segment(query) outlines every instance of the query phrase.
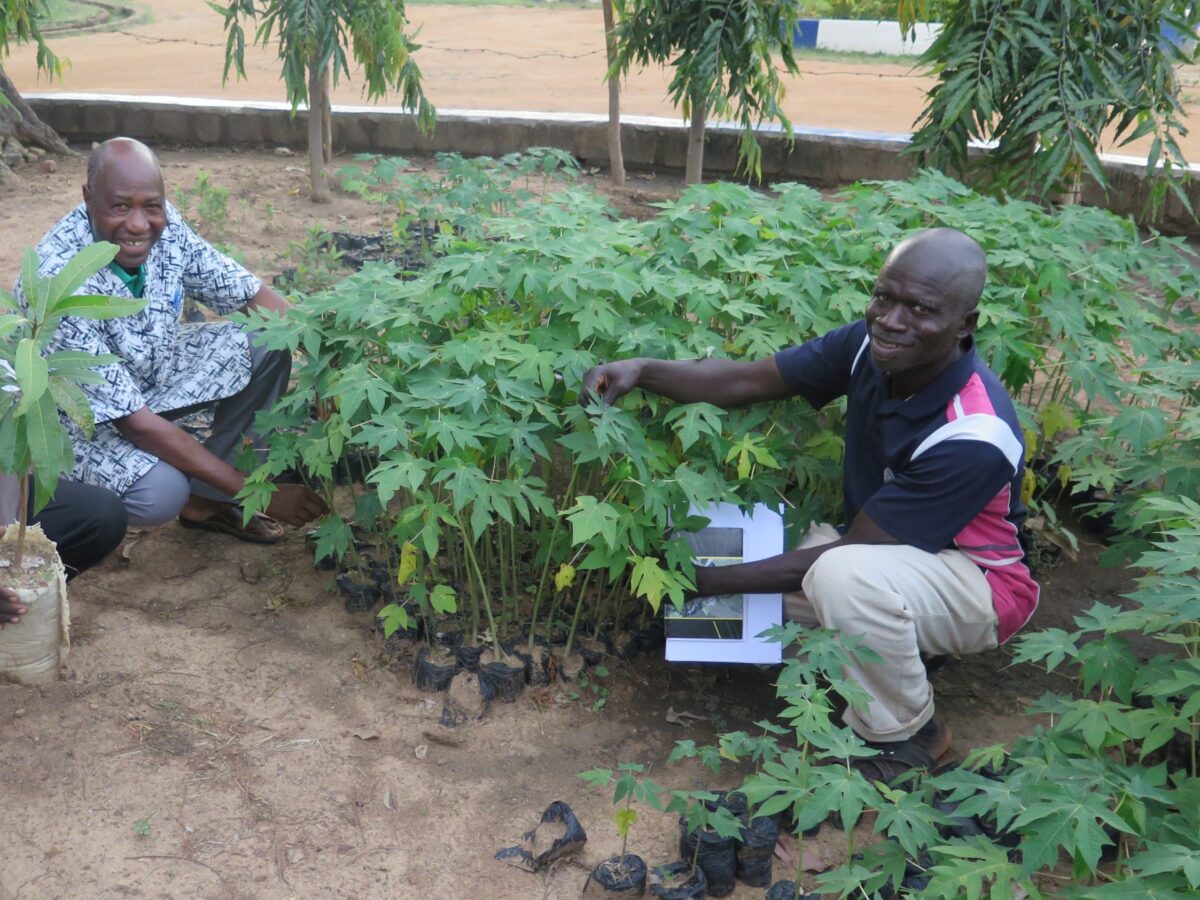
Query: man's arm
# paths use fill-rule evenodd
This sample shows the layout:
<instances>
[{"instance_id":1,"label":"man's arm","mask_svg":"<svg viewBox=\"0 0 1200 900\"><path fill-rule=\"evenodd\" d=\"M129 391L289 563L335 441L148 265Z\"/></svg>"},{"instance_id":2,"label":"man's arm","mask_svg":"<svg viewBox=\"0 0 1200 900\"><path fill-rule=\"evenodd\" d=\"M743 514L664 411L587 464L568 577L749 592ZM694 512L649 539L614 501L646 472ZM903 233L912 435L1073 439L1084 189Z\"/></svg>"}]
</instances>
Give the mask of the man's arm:
<instances>
[{"instance_id":1,"label":"man's arm","mask_svg":"<svg viewBox=\"0 0 1200 900\"><path fill-rule=\"evenodd\" d=\"M793 551L751 563L720 567L696 568L697 596L745 593L778 593L802 590L804 576L822 554L837 547L855 544L896 544L901 543L877 525L865 513L860 512L845 535L833 542Z\"/></svg>"},{"instance_id":2,"label":"man's arm","mask_svg":"<svg viewBox=\"0 0 1200 900\"><path fill-rule=\"evenodd\" d=\"M258 310L263 310L278 313L285 313L292 307L291 303L264 282L258 291L241 310L246 312Z\"/></svg>"},{"instance_id":3,"label":"man's arm","mask_svg":"<svg viewBox=\"0 0 1200 900\"><path fill-rule=\"evenodd\" d=\"M640 388L682 403L707 402L723 408L734 408L789 397L793 393L784 381L772 356L751 363L718 358L678 361L669 361L639 358L618 361L593 367L584 375L580 395L581 402L586 403L597 396L607 405L611 405L631 390Z\"/></svg>"},{"instance_id":4,"label":"man's arm","mask_svg":"<svg viewBox=\"0 0 1200 900\"><path fill-rule=\"evenodd\" d=\"M136 446L173 466L182 472L232 496L236 495L245 484L245 475L210 452L200 443L177 426L144 406L133 413L113 422L119 433ZM278 485L265 512L271 517L290 525L302 525L327 512L324 501L304 485Z\"/></svg>"}]
</instances>

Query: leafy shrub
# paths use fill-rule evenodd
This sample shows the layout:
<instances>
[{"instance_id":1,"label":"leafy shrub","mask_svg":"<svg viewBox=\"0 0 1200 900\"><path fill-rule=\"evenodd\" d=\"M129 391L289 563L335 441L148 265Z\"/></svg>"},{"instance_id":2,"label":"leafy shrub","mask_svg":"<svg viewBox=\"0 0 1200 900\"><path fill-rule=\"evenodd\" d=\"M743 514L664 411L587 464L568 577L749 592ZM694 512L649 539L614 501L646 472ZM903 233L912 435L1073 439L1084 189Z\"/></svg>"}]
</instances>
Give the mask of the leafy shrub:
<instances>
[{"instance_id":1,"label":"leafy shrub","mask_svg":"<svg viewBox=\"0 0 1200 900\"><path fill-rule=\"evenodd\" d=\"M496 187L484 162L446 158L440 183L455 185L441 209L434 186L407 183L404 196L421 198L420 217L436 223L437 252L423 276L403 282L389 266L369 266L265 329L272 345L305 352L296 387L269 419L280 432L248 492L261 503L272 476L295 464L324 479L349 447L378 458L352 516L408 553L403 579L465 596L473 629L502 627L520 618L541 628L574 607L598 625L621 617L626 597L679 598L693 574L682 545L663 536L693 506L719 501L787 503L793 526L839 515L840 407L815 413L799 402L729 411L638 396L613 409L582 408L575 402L582 373L597 361L628 356L757 358L859 317L884 255L907 230L937 224L962 228L977 237L989 253L990 273L979 340L982 351L1022 402L1032 447L1076 487L1200 493L1194 385L1196 276L1184 244L1159 238L1143 242L1132 224L1100 210L1075 208L1053 216L1030 204L997 202L931 172L912 181L855 185L831 200L799 184L778 185L771 196L729 183L692 188L646 223L619 218L598 196L575 185L552 195ZM319 551L341 555L351 546L349 525L336 516L321 525ZM362 188L396 197L385 184L403 170L378 160ZM504 186L526 164L509 159L493 166ZM1026 496L1037 506L1040 487L1031 479ZM323 413L306 421L317 397Z\"/></svg>"}]
</instances>

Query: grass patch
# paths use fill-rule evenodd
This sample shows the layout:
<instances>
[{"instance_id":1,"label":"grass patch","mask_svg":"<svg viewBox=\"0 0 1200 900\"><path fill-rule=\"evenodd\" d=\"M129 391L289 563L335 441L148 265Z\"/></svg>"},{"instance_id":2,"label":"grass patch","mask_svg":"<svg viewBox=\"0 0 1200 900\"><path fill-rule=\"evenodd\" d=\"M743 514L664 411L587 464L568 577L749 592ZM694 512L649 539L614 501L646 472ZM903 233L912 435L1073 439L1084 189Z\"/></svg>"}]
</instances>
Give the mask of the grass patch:
<instances>
[{"instance_id":1,"label":"grass patch","mask_svg":"<svg viewBox=\"0 0 1200 900\"><path fill-rule=\"evenodd\" d=\"M47 0L47 14L38 21L42 30L46 35L65 36L86 32L102 31L117 28L127 28L152 22L153 18L147 6L118 0L105 0L105 6L113 8L107 9L95 3L89 3L82 0ZM132 10L133 15L125 16L120 15L115 11L123 9Z\"/></svg>"},{"instance_id":2,"label":"grass patch","mask_svg":"<svg viewBox=\"0 0 1200 900\"><path fill-rule=\"evenodd\" d=\"M93 18L101 11L97 6L77 0L46 0L47 14L43 20L43 25L56 26L69 25Z\"/></svg>"},{"instance_id":3,"label":"grass patch","mask_svg":"<svg viewBox=\"0 0 1200 900\"><path fill-rule=\"evenodd\" d=\"M915 55L901 55L852 51L839 51L823 49L795 48L795 55L798 62L811 61L830 61L853 62L878 65L894 65L914 68L918 66L919 56ZM925 74L922 70L917 74Z\"/></svg>"}]
</instances>

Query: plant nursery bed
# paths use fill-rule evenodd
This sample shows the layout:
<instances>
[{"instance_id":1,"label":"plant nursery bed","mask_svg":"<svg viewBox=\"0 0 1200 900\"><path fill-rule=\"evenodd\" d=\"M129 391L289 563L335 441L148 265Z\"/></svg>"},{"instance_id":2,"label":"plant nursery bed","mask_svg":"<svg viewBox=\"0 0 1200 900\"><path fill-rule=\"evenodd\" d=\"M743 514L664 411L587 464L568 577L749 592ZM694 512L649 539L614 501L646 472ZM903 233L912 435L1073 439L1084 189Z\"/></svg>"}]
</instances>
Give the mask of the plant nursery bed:
<instances>
[{"instance_id":1,"label":"plant nursery bed","mask_svg":"<svg viewBox=\"0 0 1200 900\"><path fill-rule=\"evenodd\" d=\"M612 791L585 785L579 772L638 762L664 787L690 791L736 787L746 770L728 767L717 778L693 760L667 764L677 740L711 743L721 731L748 730L775 711L774 668L666 664L660 650L623 654L602 645L585 648L602 655L582 668L590 683L557 677L452 728L442 725L443 695L414 686L411 665L397 665L375 630L375 611L348 612L332 571L319 570L300 531L273 547L254 546L169 525L131 531L121 550L70 585L73 645L68 678L42 688L0 685L0 832L6 836L0 879L1 899L49 897L360 898L476 896L494 900L578 897L591 869L623 851L613 823ZM195 186L202 171L210 188L228 190L224 214L210 202L201 230L239 251L248 266L268 279L290 265L313 227L358 234L386 233L394 216L378 205L340 193L328 207L305 201L306 173L297 161L267 153L166 150L162 154L169 194ZM1004 648L946 666L933 677L940 712L955 734L958 753L1028 734L1035 721L1023 711L1044 691L1064 689L1057 676L1013 662ZM85 160L65 159L53 175L24 169L22 193L6 196L0 224L0 279L14 280L21 249L31 245L79 199ZM1085 541L1078 562L1065 560L1043 576L1044 600L1031 627L1070 627L1071 616L1131 589L1127 574L1095 565L1100 548ZM531 874L492 858L497 850L517 844L554 800L568 803L588 836L573 856ZM653 868L679 859L679 816L642 807L627 846ZM803 844L815 867L842 863L846 836L825 826ZM659 179L635 184L617 197L624 210L671 192ZM730 898L761 898L765 889L738 883ZM352 486L337 488L338 507L349 516ZM795 873L776 861L772 883ZM443 648L433 659L444 663L454 650Z\"/></svg>"}]
</instances>

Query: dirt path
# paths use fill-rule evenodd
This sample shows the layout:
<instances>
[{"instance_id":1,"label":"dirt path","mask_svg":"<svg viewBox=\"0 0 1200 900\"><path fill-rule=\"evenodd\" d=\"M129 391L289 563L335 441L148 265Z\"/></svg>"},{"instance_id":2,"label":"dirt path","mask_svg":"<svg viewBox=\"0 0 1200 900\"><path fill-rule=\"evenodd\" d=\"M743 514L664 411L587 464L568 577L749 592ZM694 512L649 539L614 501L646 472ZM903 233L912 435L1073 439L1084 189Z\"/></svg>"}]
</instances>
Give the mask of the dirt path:
<instances>
[{"instance_id":1,"label":"dirt path","mask_svg":"<svg viewBox=\"0 0 1200 900\"><path fill-rule=\"evenodd\" d=\"M610 702L598 713L560 688L493 709L485 721L444 734L437 725L439 706L412 687L406 667L389 663L367 614L346 614L328 573L316 572L299 534L269 549L169 526L131 534L122 551L71 585L74 645L69 679L38 690L0 685L0 899L145 897L232 898L485 898L489 900L578 897L584 869L565 864L546 877L525 874L491 859L496 849L516 843L552 800L568 801L590 835L581 858L590 865L618 851L609 792L587 790L576 773L626 762L650 764L657 782L673 788L728 787L741 773L715 778L697 767L664 765L676 739L711 740L715 730L747 729L771 712L772 671L743 667L668 666L659 659L608 660ZM343 196L319 209L301 198L306 175L296 161L261 153L165 152L165 170L170 190L192 186L200 170L232 194L224 238L265 276L287 264L287 247L313 225L372 233L391 223L386 211ZM1010 663L1008 651L1000 650L952 665L935 679L940 709L958 736L957 750L1008 740L1033 724L1021 710L1054 682ZM25 170L25 190L6 199L0 222L0 281L11 284L21 251L78 199L84 161L72 158L54 175ZM1126 589L1120 575L1097 569L1089 560L1049 572L1035 626L1064 625L1073 613ZM631 847L653 865L675 858L678 831L672 818L645 813L632 832ZM825 828L816 849L830 861L838 858L845 836ZM629 196L655 197L672 188L659 182L635 182ZM666 722L669 709L705 717L689 729ZM763 896L761 891L739 886L734 900Z\"/></svg>"},{"instance_id":2,"label":"dirt path","mask_svg":"<svg viewBox=\"0 0 1200 900\"><path fill-rule=\"evenodd\" d=\"M430 100L441 109L483 109L607 113L601 11L595 9L413 6L409 10L413 26L420 28L418 60ZM221 18L205 4L190 0L155 0L152 22L131 27L128 34L108 32L53 38L54 50L72 62L61 82L38 81L31 48L17 48L4 67L22 91L44 90L284 100L275 51L247 48L247 81L221 85L225 43ZM802 77L787 77L784 108L797 125L894 133L909 132L933 79L912 72L907 66L858 60L804 60ZM624 86L622 104L627 115L677 116L667 98L669 75L659 68L635 73ZM335 103L362 104L360 79L338 86ZM1200 160L1200 133L1179 141L1189 159ZM1188 92L1187 108L1196 109L1197 91Z\"/></svg>"}]
</instances>

